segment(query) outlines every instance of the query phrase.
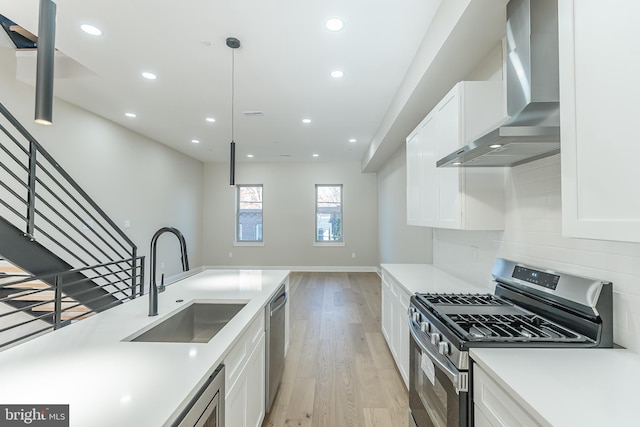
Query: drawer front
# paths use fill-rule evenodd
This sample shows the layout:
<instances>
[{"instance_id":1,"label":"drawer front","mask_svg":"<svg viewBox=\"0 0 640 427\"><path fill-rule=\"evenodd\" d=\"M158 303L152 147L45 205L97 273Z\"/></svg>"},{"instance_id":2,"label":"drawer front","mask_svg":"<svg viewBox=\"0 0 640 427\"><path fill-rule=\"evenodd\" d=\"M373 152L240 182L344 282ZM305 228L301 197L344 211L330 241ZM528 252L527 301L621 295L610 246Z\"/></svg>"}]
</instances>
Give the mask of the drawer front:
<instances>
[{"instance_id":1,"label":"drawer front","mask_svg":"<svg viewBox=\"0 0 640 427\"><path fill-rule=\"evenodd\" d=\"M242 371L255 347L260 343L261 336L264 332L264 313L261 311L256 318L249 326L238 341L224 359L225 367L225 373L226 389L230 390L233 385Z\"/></svg>"},{"instance_id":2,"label":"drawer front","mask_svg":"<svg viewBox=\"0 0 640 427\"><path fill-rule=\"evenodd\" d=\"M488 421L490 426L500 427L540 427L541 425L512 398L509 393L505 390L496 382L479 366L475 364L474 369L474 374L473 399L476 410L476 417L481 420L479 425L485 425ZM482 414L477 414L478 410Z\"/></svg>"}]
</instances>

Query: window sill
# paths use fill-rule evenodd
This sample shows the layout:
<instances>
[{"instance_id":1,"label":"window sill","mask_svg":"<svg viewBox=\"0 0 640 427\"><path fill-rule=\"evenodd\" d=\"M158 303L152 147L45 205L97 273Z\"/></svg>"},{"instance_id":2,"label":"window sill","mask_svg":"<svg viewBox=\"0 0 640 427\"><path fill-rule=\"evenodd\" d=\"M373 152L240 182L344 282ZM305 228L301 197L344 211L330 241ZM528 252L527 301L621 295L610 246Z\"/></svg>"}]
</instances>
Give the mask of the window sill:
<instances>
[{"instance_id":1,"label":"window sill","mask_svg":"<svg viewBox=\"0 0 640 427\"><path fill-rule=\"evenodd\" d=\"M235 242L234 241L233 246L241 246L258 247L262 247L264 246L264 242L263 241L261 242Z\"/></svg>"},{"instance_id":2,"label":"window sill","mask_svg":"<svg viewBox=\"0 0 640 427\"><path fill-rule=\"evenodd\" d=\"M342 242L317 242L317 241L313 243L313 246L317 246L320 247L324 246L331 247L344 247L346 243Z\"/></svg>"}]
</instances>

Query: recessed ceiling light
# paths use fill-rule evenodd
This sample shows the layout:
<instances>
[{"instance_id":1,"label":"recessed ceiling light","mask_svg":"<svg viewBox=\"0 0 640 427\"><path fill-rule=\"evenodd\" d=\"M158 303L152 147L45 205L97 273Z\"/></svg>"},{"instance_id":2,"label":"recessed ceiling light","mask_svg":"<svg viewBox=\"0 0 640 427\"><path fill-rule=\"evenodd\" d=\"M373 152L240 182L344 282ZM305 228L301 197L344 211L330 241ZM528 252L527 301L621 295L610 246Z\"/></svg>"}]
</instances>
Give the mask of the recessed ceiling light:
<instances>
[{"instance_id":1,"label":"recessed ceiling light","mask_svg":"<svg viewBox=\"0 0 640 427\"><path fill-rule=\"evenodd\" d=\"M126 115L124 116L126 116L130 118L134 118L138 116L134 113L128 112L124 114Z\"/></svg>"},{"instance_id":2,"label":"recessed ceiling light","mask_svg":"<svg viewBox=\"0 0 640 427\"><path fill-rule=\"evenodd\" d=\"M319 154L315 153L311 155L314 157L319 157Z\"/></svg>"},{"instance_id":3,"label":"recessed ceiling light","mask_svg":"<svg viewBox=\"0 0 640 427\"><path fill-rule=\"evenodd\" d=\"M307 118L306 118L301 121L306 124L307 124L311 123L311 119Z\"/></svg>"},{"instance_id":4,"label":"recessed ceiling light","mask_svg":"<svg viewBox=\"0 0 640 427\"><path fill-rule=\"evenodd\" d=\"M248 154L247 156L248 158L252 158L255 156L252 154Z\"/></svg>"},{"instance_id":5,"label":"recessed ceiling light","mask_svg":"<svg viewBox=\"0 0 640 427\"><path fill-rule=\"evenodd\" d=\"M191 142L195 144L199 144L200 142L200 141L196 139L192 139Z\"/></svg>"},{"instance_id":6,"label":"recessed ceiling light","mask_svg":"<svg viewBox=\"0 0 640 427\"><path fill-rule=\"evenodd\" d=\"M458 166L456 165L461 165L461 162L454 162L453 165Z\"/></svg>"},{"instance_id":7,"label":"recessed ceiling light","mask_svg":"<svg viewBox=\"0 0 640 427\"><path fill-rule=\"evenodd\" d=\"M342 19L338 18L330 18L325 22L325 26L329 31L333 31L334 32L342 30L344 27L344 22Z\"/></svg>"},{"instance_id":8,"label":"recessed ceiling light","mask_svg":"<svg viewBox=\"0 0 640 427\"><path fill-rule=\"evenodd\" d=\"M143 72L141 73L142 77L143 77L150 80L154 80L157 79L157 76L154 74L150 72Z\"/></svg>"},{"instance_id":9,"label":"recessed ceiling light","mask_svg":"<svg viewBox=\"0 0 640 427\"><path fill-rule=\"evenodd\" d=\"M100 29L92 25L88 24L82 24L80 28L86 33L95 36L100 36L104 33Z\"/></svg>"},{"instance_id":10,"label":"recessed ceiling light","mask_svg":"<svg viewBox=\"0 0 640 427\"><path fill-rule=\"evenodd\" d=\"M350 144L351 143L354 143L358 141L354 138L353 138L349 139Z\"/></svg>"},{"instance_id":11,"label":"recessed ceiling light","mask_svg":"<svg viewBox=\"0 0 640 427\"><path fill-rule=\"evenodd\" d=\"M214 123L216 121L215 118L209 117L208 116L205 120L210 123Z\"/></svg>"},{"instance_id":12,"label":"recessed ceiling light","mask_svg":"<svg viewBox=\"0 0 640 427\"><path fill-rule=\"evenodd\" d=\"M499 148L503 145L499 144L494 144L489 146L491 147L489 148Z\"/></svg>"},{"instance_id":13,"label":"recessed ceiling light","mask_svg":"<svg viewBox=\"0 0 640 427\"><path fill-rule=\"evenodd\" d=\"M331 71L330 76L334 78L340 78L344 76L344 72L340 70L333 70L335 71Z\"/></svg>"}]
</instances>

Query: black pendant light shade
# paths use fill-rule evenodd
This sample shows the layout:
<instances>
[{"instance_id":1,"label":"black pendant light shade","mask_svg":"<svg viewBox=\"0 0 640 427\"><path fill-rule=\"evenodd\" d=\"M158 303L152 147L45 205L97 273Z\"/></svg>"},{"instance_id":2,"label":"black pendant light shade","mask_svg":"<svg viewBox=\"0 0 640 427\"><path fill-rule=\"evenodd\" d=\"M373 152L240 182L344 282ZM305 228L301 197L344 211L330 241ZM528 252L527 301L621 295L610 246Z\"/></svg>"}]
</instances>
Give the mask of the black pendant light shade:
<instances>
[{"instance_id":1,"label":"black pendant light shade","mask_svg":"<svg viewBox=\"0 0 640 427\"><path fill-rule=\"evenodd\" d=\"M230 185L233 186L235 185L235 143L233 140L230 144Z\"/></svg>"},{"instance_id":2,"label":"black pendant light shade","mask_svg":"<svg viewBox=\"0 0 640 427\"><path fill-rule=\"evenodd\" d=\"M36 96L35 105L35 122L41 124L48 125L52 124L53 95L54 73L55 45L55 34L56 4L50 0L40 0L39 19L37 46Z\"/></svg>"},{"instance_id":3,"label":"black pendant light shade","mask_svg":"<svg viewBox=\"0 0 640 427\"><path fill-rule=\"evenodd\" d=\"M235 79L235 49L240 48L240 41L236 38L230 37L226 39L226 45L232 49L232 78L231 101L231 132L230 155L230 185L233 186L235 185L235 153L234 130L234 101Z\"/></svg>"}]
</instances>

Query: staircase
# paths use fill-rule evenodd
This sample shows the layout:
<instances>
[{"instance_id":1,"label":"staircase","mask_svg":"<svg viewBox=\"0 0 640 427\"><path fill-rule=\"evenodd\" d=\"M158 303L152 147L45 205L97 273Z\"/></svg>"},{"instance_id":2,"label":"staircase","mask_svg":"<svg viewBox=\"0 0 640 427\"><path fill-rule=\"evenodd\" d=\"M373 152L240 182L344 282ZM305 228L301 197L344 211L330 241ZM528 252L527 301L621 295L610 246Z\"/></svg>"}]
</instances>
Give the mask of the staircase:
<instances>
[{"instance_id":1,"label":"staircase","mask_svg":"<svg viewBox=\"0 0 640 427\"><path fill-rule=\"evenodd\" d=\"M27 309L33 317L52 323L55 315L55 290L48 284L40 280L31 280L31 275L7 260L0 259L0 294L0 298L7 298L10 304L16 307ZM62 310L61 321L82 320L96 313L86 306L62 292Z\"/></svg>"},{"instance_id":2,"label":"staircase","mask_svg":"<svg viewBox=\"0 0 640 427\"><path fill-rule=\"evenodd\" d=\"M0 102L0 349L37 335L78 321L142 295L144 278L144 257L137 257L137 248L125 234Z\"/></svg>"}]
</instances>

